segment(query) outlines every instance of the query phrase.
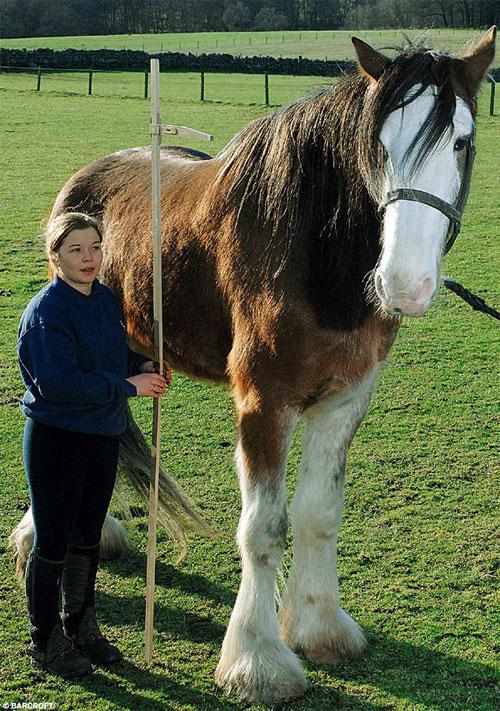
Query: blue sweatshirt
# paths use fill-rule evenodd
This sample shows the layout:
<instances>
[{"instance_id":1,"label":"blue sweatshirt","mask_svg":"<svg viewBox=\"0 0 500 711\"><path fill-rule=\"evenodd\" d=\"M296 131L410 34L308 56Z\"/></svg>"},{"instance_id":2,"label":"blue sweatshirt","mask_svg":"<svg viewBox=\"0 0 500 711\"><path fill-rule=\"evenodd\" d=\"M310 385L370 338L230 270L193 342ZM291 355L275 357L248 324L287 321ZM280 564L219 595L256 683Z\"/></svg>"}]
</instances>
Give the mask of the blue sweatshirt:
<instances>
[{"instance_id":1,"label":"blue sweatshirt","mask_svg":"<svg viewBox=\"0 0 500 711\"><path fill-rule=\"evenodd\" d=\"M139 366L149 359L128 349L126 331L121 310L111 290L96 280L93 282L91 295L86 296L56 276L54 280L41 290L30 302L22 315L19 327L17 350L22 379L27 389L19 405L25 415L43 423L79 432L108 435L121 434L126 428L126 398L137 395L136 388L125 379L139 372Z\"/></svg>"}]
</instances>

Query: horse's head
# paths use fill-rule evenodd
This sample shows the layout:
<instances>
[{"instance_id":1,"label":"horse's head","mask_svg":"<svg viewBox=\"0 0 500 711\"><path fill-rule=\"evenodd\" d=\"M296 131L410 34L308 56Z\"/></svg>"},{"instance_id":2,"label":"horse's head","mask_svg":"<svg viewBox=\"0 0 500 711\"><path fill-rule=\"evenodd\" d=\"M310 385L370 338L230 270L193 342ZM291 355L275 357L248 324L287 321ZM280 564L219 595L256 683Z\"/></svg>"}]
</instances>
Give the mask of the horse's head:
<instances>
[{"instance_id":1,"label":"horse's head","mask_svg":"<svg viewBox=\"0 0 500 711\"><path fill-rule=\"evenodd\" d=\"M383 219L381 256L374 274L374 288L384 310L392 314L421 315L428 309L439 284L441 259L451 245L460 227L460 220L467 196L474 151L475 119L475 93L494 55L495 27L487 32L479 43L459 59L422 50L404 53L391 61L360 40L353 39L362 71L369 79L363 123L364 139L360 148L360 165L366 176L368 186L384 215Z\"/></svg>"}]
</instances>

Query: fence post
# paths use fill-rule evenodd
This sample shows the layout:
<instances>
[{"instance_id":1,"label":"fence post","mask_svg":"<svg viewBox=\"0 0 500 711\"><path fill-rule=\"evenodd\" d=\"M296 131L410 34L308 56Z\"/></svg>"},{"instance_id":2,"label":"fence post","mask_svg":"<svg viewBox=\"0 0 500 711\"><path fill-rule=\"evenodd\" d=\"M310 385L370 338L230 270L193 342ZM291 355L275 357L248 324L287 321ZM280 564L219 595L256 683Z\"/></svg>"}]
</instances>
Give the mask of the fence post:
<instances>
[{"instance_id":1,"label":"fence post","mask_svg":"<svg viewBox=\"0 0 500 711\"><path fill-rule=\"evenodd\" d=\"M144 76L144 99L147 99L148 97L148 86L149 82L148 71L145 71Z\"/></svg>"},{"instance_id":2,"label":"fence post","mask_svg":"<svg viewBox=\"0 0 500 711\"><path fill-rule=\"evenodd\" d=\"M265 105L269 107L269 75L266 71L265 76Z\"/></svg>"},{"instance_id":3,"label":"fence post","mask_svg":"<svg viewBox=\"0 0 500 711\"><path fill-rule=\"evenodd\" d=\"M37 86L36 91L40 91L41 81L42 72L41 70L41 66L38 66L37 75Z\"/></svg>"},{"instance_id":4,"label":"fence post","mask_svg":"<svg viewBox=\"0 0 500 711\"><path fill-rule=\"evenodd\" d=\"M485 76L491 85L490 96L489 115L494 117L495 101L495 94L496 84L495 80L492 75L489 74Z\"/></svg>"},{"instance_id":5,"label":"fence post","mask_svg":"<svg viewBox=\"0 0 500 711\"><path fill-rule=\"evenodd\" d=\"M93 74L92 70L89 70L88 85L88 94L89 96L92 95L92 84Z\"/></svg>"},{"instance_id":6,"label":"fence post","mask_svg":"<svg viewBox=\"0 0 500 711\"><path fill-rule=\"evenodd\" d=\"M200 91L200 101L204 102L205 92L205 75L204 71L201 71L200 80L201 80Z\"/></svg>"}]
</instances>

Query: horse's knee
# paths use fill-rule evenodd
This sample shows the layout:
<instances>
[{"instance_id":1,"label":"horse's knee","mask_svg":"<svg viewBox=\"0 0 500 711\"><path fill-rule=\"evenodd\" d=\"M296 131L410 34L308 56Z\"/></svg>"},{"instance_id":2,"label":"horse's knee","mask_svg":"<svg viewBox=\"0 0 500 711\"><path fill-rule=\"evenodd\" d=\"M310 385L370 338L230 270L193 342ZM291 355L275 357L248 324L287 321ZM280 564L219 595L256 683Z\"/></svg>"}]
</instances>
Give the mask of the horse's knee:
<instances>
[{"instance_id":1,"label":"horse's knee","mask_svg":"<svg viewBox=\"0 0 500 711\"><path fill-rule=\"evenodd\" d=\"M273 513L264 511L261 515L242 513L238 529L237 540L243 558L248 559L257 564L274 567L279 566L286 542L286 533L288 525L286 508L282 506Z\"/></svg>"}]
</instances>

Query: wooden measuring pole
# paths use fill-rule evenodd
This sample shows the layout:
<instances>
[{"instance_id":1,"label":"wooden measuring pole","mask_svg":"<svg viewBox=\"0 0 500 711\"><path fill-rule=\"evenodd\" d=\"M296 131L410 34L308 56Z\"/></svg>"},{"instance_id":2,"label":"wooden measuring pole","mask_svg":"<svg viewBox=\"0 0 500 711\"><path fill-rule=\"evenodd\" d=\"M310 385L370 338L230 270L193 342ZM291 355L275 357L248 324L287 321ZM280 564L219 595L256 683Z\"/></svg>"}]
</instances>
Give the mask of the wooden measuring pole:
<instances>
[{"instance_id":1,"label":"wooden measuring pole","mask_svg":"<svg viewBox=\"0 0 500 711\"><path fill-rule=\"evenodd\" d=\"M212 135L181 126L161 125L160 108L159 59L151 59L151 122L150 126L152 165L152 212L153 298L153 322L155 357L155 366L159 374L163 373L162 263L161 206L160 144L162 135L181 135L196 139L212 140ZM145 645L145 657L147 662L151 662L153 647L154 605L157 523L160 459L161 414L162 410L161 399L153 398L153 424L151 454L152 459L150 486L146 586Z\"/></svg>"},{"instance_id":2,"label":"wooden measuring pole","mask_svg":"<svg viewBox=\"0 0 500 711\"><path fill-rule=\"evenodd\" d=\"M151 59L151 142L152 164L152 215L153 291L153 323L155 354L155 366L159 373L163 373L163 330L162 307L162 270L161 247L160 180L160 145L161 137L160 128L159 59ZM152 658L152 645L154 614L154 595L157 527L158 491L159 482L160 456L161 398L153 398L153 425L151 453L152 457L152 466L150 484L146 585L145 650L146 661L150 662Z\"/></svg>"}]
</instances>

